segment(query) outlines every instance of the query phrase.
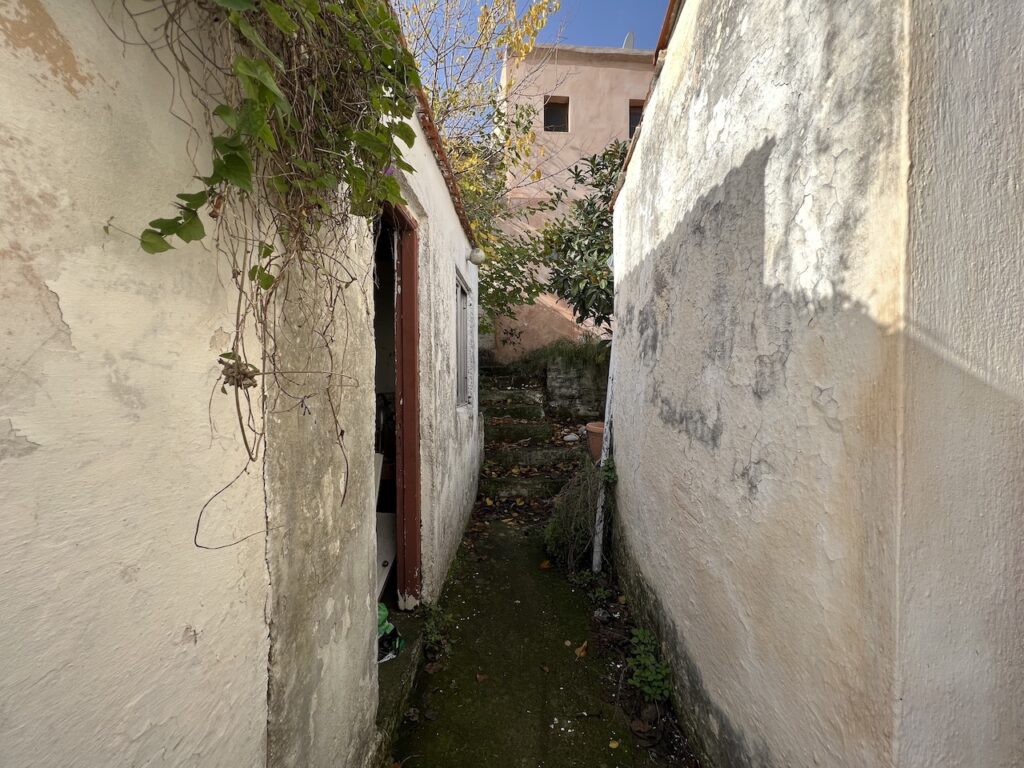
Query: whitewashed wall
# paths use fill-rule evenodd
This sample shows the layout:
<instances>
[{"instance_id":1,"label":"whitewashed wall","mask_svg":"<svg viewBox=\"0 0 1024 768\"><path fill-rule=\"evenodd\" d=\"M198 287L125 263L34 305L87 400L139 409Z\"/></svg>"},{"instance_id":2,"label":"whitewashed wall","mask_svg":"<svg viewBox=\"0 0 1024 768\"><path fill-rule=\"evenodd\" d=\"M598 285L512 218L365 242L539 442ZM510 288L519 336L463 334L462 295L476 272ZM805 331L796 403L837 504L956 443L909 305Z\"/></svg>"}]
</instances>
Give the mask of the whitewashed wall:
<instances>
[{"instance_id":1,"label":"whitewashed wall","mask_svg":"<svg viewBox=\"0 0 1024 768\"><path fill-rule=\"evenodd\" d=\"M477 387L478 268L468 261L471 248L426 137L418 122L414 124L417 137L413 147L407 153L406 160L417 169L415 173L402 175L403 187L412 212L417 221L419 242L420 366L421 511L423 598L429 602L439 597L447 572L456 552L475 500L483 447L482 423L478 414ZM469 291L468 349L470 402L466 405L457 405L456 374L456 275L460 275Z\"/></svg>"},{"instance_id":2,"label":"whitewashed wall","mask_svg":"<svg viewBox=\"0 0 1024 768\"><path fill-rule=\"evenodd\" d=\"M224 261L209 245L195 244L149 257L130 236L102 229L108 219L132 233L168 210L176 193L193 187L190 149L201 169L210 152L168 109L174 83L148 49L117 44L109 29L132 29L118 5L15 0L0 9L0 172L5 224L0 228L0 516L6 532L0 540L0 650L0 764L15 766L362 766L372 759L377 692L373 482L373 412L372 245L368 223L356 219L339 257L362 279L349 289L336 323L347 382L337 404L348 453L343 458L334 443L334 422L322 400L271 413L266 457L208 506L200 536L207 545L223 544L271 526L271 533L214 553L192 547L193 528L201 506L245 466L232 399L212 391L218 374L217 355L229 347L236 300ZM481 454L475 404L456 413L454 371L454 275L457 264L475 296L476 272L437 166L420 131L411 158L421 170L408 181L421 227L424 554L427 596L436 598L472 502ZM285 303L278 332L288 339L281 362L298 372L326 354ZM203 115L204 105L179 101L176 108Z\"/></svg>"},{"instance_id":3,"label":"whitewashed wall","mask_svg":"<svg viewBox=\"0 0 1024 768\"><path fill-rule=\"evenodd\" d=\"M0 236L0 546L0 650L0 765L15 766L263 765L265 753L268 634L264 616L268 579L262 536L218 552L199 551L191 544L196 517L205 500L239 473L245 463L228 397L209 397L218 373L216 361L234 324L234 301L222 260L199 244L155 256L142 253L136 240L101 229L108 219L134 233L168 208L175 193L189 187L194 171L185 151L189 130L167 114L171 80L147 50L117 45L92 4L17 0L0 9L0 168L4 215ZM212 545L264 528L263 481L258 467L208 509L202 537Z\"/></svg>"},{"instance_id":4,"label":"whitewashed wall","mask_svg":"<svg viewBox=\"0 0 1024 768\"><path fill-rule=\"evenodd\" d=\"M1024 333L1024 76L1024 15L1016 3L994 3L971 7L944 0L911 3L909 149L912 161L906 290L904 477L900 534L897 740L899 765L960 768L1024 766Z\"/></svg>"},{"instance_id":5,"label":"whitewashed wall","mask_svg":"<svg viewBox=\"0 0 1024 768\"><path fill-rule=\"evenodd\" d=\"M989 766L1007 767L1024 763L1020 584L1024 560L1021 396L1024 392L1021 154L1020 14L1007 3L978 10L940 0L918 3L800 3L690 0L684 5L616 208L615 265L617 288L615 427L620 533L638 583L649 585L681 697L688 702L712 765Z\"/></svg>"}]
</instances>

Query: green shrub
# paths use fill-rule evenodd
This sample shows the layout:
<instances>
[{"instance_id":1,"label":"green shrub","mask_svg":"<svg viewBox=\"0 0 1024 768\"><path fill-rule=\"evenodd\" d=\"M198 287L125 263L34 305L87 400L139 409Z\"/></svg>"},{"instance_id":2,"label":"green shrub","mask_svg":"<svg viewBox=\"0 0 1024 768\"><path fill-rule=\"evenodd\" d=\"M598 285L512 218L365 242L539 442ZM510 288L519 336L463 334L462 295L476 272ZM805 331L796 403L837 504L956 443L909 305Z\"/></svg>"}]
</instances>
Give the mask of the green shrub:
<instances>
[{"instance_id":1,"label":"green shrub","mask_svg":"<svg viewBox=\"0 0 1024 768\"><path fill-rule=\"evenodd\" d=\"M594 533L594 520L598 495L602 482L602 473L588 458L584 458L576 472L556 498L552 515L544 531L544 542L547 553L551 559L571 573L586 566L589 561ZM606 506L610 501L610 494L606 494Z\"/></svg>"},{"instance_id":2,"label":"green shrub","mask_svg":"<svg viewBox=\"0 0 1024 768\"><path fill-rule=\"evenodd\" d=\"M545 372L551 361L558 360L579 370L591 368L605 375L609 364L611 342L609 338L588 334L577 341L561 339L529 352L517 363L524 371L535 375Z\"/></svg>"},{"instance_id":3,"label":"green shrub","mask_svg":"<svg viewBox=\"0 0 1024 768\"><path fill-rule=\"evenodd\" d=\"M670 667L660 659L657 641L650 631L642 629L633 629L630 655L627 661L632 674L628 682L641 693L647 702L659 702L667 700L670 694Z\"/></svg>"}]
</instances>

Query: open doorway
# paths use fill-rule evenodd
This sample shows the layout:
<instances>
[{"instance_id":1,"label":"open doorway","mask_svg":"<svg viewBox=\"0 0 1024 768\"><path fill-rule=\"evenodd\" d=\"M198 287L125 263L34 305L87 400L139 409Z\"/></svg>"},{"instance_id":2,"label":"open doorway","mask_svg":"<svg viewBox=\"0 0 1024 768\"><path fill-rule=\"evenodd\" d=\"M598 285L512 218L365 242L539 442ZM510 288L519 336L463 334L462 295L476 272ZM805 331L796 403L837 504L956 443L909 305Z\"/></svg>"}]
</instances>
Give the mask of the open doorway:
<instances>
[{"instance_id":1,"label":"open doorway","mask_svg":"<svg viewBox=\"0 0 1024 768\"><path fill-rule=\"evenodd\" d=\"M412 609L419 601L421 585L418 361L417 240L414 221L401 209L388 207L382 213L377 225L375 254L374 325L376 344L375 392L376 396L375 444L377 478L376 524L377 528L377 598L391 609Z\"/></svg>"}]
</instances>

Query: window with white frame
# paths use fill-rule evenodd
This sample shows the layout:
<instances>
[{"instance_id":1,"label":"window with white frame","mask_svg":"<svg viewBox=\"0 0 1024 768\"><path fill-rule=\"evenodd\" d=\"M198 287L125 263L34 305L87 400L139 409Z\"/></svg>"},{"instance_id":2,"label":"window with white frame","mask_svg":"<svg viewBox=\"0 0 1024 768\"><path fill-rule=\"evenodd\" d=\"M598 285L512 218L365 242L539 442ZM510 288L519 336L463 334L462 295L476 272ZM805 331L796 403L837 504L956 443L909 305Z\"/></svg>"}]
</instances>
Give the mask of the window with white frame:
<instances>
[{"instance_id":1,"label":"window with white frame","mask_svg":"<svg viewBox=\"0 0 1024 768\"><path fill-rule=\"evenodd\" d=\"M463 405L468 404L470 399L469 386L470 367L469 362L469 294L468 289L462 279L457 277L456 281L455 304L456 343L455 347L456 361L456 383L457 405Z\"/></svg>"}]
</instances>

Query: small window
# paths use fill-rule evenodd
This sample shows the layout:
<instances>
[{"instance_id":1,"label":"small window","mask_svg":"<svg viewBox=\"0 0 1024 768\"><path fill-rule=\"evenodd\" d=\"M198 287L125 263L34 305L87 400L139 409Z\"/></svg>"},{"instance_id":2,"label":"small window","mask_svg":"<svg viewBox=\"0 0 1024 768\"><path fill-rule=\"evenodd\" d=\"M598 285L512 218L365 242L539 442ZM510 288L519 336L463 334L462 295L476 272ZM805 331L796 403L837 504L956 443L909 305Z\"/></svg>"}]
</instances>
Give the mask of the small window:
<instances>
[{"instance_id":1,"label":"small window","mask_svg":"<svg viewBox=\"0 0 1024 768\"><path fill-rule=\"evenodd\" d=\"M461 279L456 279L456 311L455 315L456 329L456 384L457 404L462 405L469 403L469 297L467 288Z\"/></svg>"},{"instance_id":2,"label":"small window","mask_svg":"<svg viewBox=\"0 0 1024 768\"><path fill-rule=\"evenodd\" d=\"M629 138L633 138L634 135L641 122L644 106L643 100L630 100L629 107Z\"/></svg>"},{"instance_id":3,"label":"small window","mask_svg":"<svg viewBox=\"0 0 1024 768\"><path fill-rule=\"evenodd\" d=\"M547 132L569 132L569 99L566 97L557 97L554 96L546 98L544 106L544 130Z\"/></svg>"}]
</instances>

